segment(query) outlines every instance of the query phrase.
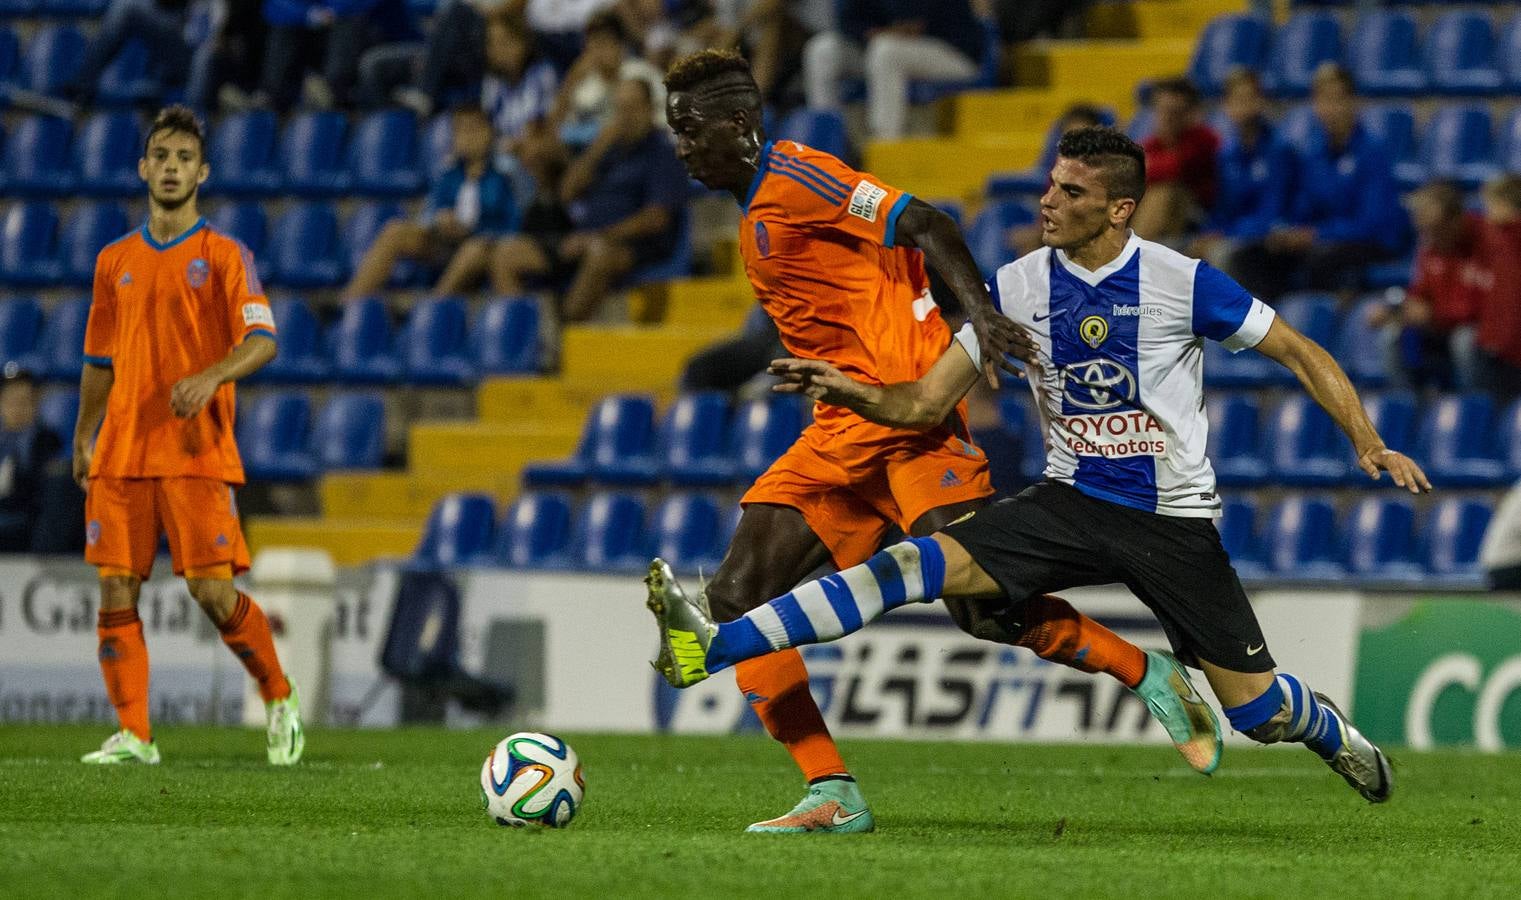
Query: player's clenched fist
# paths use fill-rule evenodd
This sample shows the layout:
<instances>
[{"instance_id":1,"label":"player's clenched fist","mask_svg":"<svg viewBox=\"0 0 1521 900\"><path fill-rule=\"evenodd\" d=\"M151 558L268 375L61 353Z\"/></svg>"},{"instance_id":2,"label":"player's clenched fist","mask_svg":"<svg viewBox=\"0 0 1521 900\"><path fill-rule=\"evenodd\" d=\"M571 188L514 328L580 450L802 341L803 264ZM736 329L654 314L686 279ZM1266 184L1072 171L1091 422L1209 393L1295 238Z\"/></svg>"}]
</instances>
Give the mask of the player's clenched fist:
<instances>
[{"instance_id":1,"label":"player's clenched fist","mask_svg":"<svg viewBox=\"0 0 1521 900\"><path fill-rule=\"evenodd\" d=\"M203 373L186 377L175 384L172 390L170 400L172 410L177 417L187 418L200 412L211 400L220 384L220 379Z\"/></svg>"}]
</instances>

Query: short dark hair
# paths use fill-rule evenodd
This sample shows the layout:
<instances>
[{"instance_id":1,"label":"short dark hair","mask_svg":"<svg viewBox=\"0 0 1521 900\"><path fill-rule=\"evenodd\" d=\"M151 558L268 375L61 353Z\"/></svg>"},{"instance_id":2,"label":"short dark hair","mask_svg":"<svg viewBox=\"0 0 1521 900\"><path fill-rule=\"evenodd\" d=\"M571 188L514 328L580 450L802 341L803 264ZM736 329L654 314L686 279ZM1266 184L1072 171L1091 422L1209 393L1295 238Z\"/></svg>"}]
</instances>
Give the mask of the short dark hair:
<instances>
[{"instance_id":1,"label":"short dark hair","mask_svg":"<svg viewBox=\"0 0 1521 900\"><path fill-rule=\"evenodd\" d=\"M162 108L157 114L144 137L144 155L146 156L149 144L155 135L163 131L178 132L190 135L196 140L204 157L205 139L203 125L193 110L186 105L176 104Z\"/></svg>"},{"instance_id":2,"label":"short dark hair","mask_svg":"<svg viewBox=\"0 0 1521 900\"><path fill-rule=\"evenodd\" d=\"M1138 204L1144 195L1146 179L1145 152L1142 147L1116 128L1105 126L1076 128L1064 134L1058 144L1058 156L1083 162L1100 169L1105 190L1110 197L1134 199Z\"/></svg>"},{"instance_id":3,"label":"short dark hair","mask_svg":"<svg viewBox=\"0 0 1521 900\"><path fill-rule=\"evenodd\" d=\"M762 100L748 61L735 51L708 49L677 59L670 67L664 80L668 93L683 92L695 94L704 103L721 100L735 107L759 112Z\"/></svg>"},{"instance_id":4,"label":"short dark hair","mask_svg":"<svg viewBox=\"0 0 1521 900\"><path fill-rule=\"evenodd\" d=\"M1169 93L1180 97L1191 106L1197 106L1201 101L1201 95L1197 87L1186 77L1178 76L1155 81L1151 86L1150 96L1154 100L1158 94Z\"/></svg>"},{"instance_id":5,"label":"short dark hair","mask_svg":"<svg viewBox=\"0 0 1521 900\"><path fill-rule=\"evenodd\" d=\"M610 10L605 10L590 17L585 25L583 40L588 40L596 34L600 34L612 37L620 43L627 43L629 38L627 30L623 22L616 13Z\"/></svg>"}]
</instances>

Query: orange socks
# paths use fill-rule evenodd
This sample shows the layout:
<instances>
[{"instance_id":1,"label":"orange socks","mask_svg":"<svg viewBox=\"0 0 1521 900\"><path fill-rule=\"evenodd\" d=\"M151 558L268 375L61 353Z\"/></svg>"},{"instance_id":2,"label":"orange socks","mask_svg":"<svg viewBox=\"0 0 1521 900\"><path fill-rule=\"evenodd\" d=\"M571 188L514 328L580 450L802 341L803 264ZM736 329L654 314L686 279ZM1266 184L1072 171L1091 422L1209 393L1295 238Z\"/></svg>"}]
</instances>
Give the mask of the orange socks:
<instances>
[{"instance_id":1,"label":"orange socks","mask_svg":"<svg viewBox=\"0 0 1521 900\"><path fill-rule=\"evenodd\" d=\"M98 616L98 657L108 697L116 709L121 727L145 741L151 741L149 718L149 660L141 622L135 608L111 611L101 610Z\"/></svg>"},{"instance_id":2,"label":"orange socks","mask_svg":"<svg viewBox=\"0 0 1521 900\"><path fill-rule=\"evenodd\" d=\"M1128 687L1136 687L1146 672L1146 657L1143 651L1098 623L1077 611L1061 598L1049 595L1030 597L1019 609L1024 623L1014 645L1031 648L1042 658L1085 672L1103 672L1112 676Z\"/></svg>"},{"instance_id":3,"label":"orange socks","mask_svg":"<svg viewBox=\"0 0 1521 900\"><path fill-rule=\"evenodd\" d=\"M237 656L251 676L256 680L261 697L266 702L286 698L290 693L290 688L277 657L268 620L258 605L240 590L233 614L219 626L224 644Z\"/></svg>"},{"instance_id":4,"label":"orange socks","mask_svg":"<svg viewBox=\"0 0 1521 900\"><path fill-rule=\"evenodd\" d=\"M808 673L797 649L788 649L736 663L735 669L738 686L772 737L784 745L808 781L831 775L847 774L848 770L809 691Z\"/></svg>"}]
</instances>

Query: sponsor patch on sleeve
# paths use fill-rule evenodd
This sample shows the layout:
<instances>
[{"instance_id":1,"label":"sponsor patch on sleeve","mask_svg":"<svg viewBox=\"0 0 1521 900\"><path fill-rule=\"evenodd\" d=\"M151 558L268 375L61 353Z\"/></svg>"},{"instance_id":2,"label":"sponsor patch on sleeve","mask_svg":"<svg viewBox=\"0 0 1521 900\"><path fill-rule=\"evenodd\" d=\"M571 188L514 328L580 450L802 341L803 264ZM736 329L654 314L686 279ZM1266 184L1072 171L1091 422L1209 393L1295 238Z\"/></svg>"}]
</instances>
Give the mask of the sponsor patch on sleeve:
<instances>
[{"instance_id":1,"label":"sponsor patch on sleeve","mask_svg":"<svg viewBox=\"0 0 1521 900\"><path fill-rule=\"evenodd\" d=\"M882 200L887 196L887 191L863 179L857 186L851 196L848 210L850 214L873 223L877 220Z\"/></svg>"},{"instance_id":2,"label":"sponsor patch on sleeve","mask_svg":"<svg viewBox=\"0 0 1521 900\"><path fill-rule=\"evenodd\" d=\"M245 327L264 327L273 328L275 324L272 311L267 305L255 303L243 304L242 311Z\"/></svg>"}]
</instances>

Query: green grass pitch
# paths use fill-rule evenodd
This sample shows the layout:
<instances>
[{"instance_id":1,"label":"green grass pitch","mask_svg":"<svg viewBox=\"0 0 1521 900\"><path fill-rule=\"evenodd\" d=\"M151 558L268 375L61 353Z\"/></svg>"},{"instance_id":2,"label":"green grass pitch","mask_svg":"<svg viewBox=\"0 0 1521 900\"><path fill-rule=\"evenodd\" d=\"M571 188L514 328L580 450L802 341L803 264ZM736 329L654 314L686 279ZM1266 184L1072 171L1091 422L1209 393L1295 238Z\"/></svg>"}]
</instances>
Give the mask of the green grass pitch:
<instances>
[{"instance_id":1,"label":"green grass pitch","mask_svg":"<svg viewBox=\"0 0 1521 900\"><path fill-rule=\"evenodd\" d=\"M565 831L499 829L478 807L478 767L499 734L418 729L389 732L312 732L303 764L291 771L267 767L259 731L164 727L157 736L166 762L158 767L88 768L75 761L105 735L100 727L0 727L0 895L18 898L67 897L517 897L938 897L1300 897L1521 897L1521 754L1395 753L1399 787L1391 804L1371 808L1304 751L1230 747L1218 776L1194 776L1169 749L856 741L843 744L879 819L874 835L832 838L744 835L745 823L783 812L801 795L800 783L781 749L761 737L711 738L567 735L585 764L589 796L577 820Z\"/></svg>"}]
</instances>

